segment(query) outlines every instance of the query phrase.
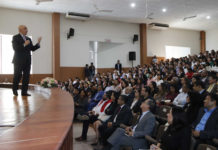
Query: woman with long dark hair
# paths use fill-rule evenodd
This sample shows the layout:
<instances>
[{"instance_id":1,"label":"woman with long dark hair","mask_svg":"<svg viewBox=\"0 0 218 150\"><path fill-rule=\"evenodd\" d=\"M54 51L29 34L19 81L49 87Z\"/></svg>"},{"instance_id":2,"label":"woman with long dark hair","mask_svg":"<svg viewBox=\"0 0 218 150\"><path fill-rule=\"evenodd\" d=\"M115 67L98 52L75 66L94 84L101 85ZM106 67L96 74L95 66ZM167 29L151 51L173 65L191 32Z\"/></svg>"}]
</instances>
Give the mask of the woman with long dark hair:
<instances>
[{"instance_id":1,"label":"woman with long dark hair","mask_svg":"<svg viewBox=\"0 0 218 150\"><path fill-rule=\"evenodd\" d=\"M173 107L167 116L168 123L169 125L168 127L163 134L163 135L161 138L161 139L157 145L151 145L151 150L188 150L190 149L191 137L191 129L188 124L186 115L183 110L182 108L177 107Z\"/></svg>"},{"instance_id":2,"label":"woman with long dark hair","mask_svg":"<svg viewBox=\"0 0 218 150\"><path fill-rule=\"evenodd\" d=\"M183 108L184 112L185 111L187 118L188 122L190 125L194 122L197 117L199 110L201 106L200 103L201 95L197 92L188 92L188 95L186 101L187 102Z\"/></svg>"}]
</instances>

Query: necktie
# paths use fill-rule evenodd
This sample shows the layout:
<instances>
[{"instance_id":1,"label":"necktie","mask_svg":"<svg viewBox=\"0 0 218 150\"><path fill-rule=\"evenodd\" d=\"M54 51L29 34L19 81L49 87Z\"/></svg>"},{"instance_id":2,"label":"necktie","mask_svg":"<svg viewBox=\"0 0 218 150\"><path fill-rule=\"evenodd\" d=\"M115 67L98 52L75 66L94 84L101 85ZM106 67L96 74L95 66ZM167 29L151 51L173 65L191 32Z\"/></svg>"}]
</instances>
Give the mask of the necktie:
<instances>
[{"instance_id":1,"label":"necktie","mask_svg":"<svg viewBox=\"0 0 218 150\"><path fill-rule=\"evenodd\" d=\"M117 117L120 112L121 108L120 105L117 112L117 113L113 121L114 122L116 122Z\"/></svg>"},{"instance_id":2,"label":"necktie","mask_svg":"<svg viewBox=\"0 0 218 150\"><path fill-rule=\"evenodd\" d=\"M24 35L23 37L24 41L26 41L26 37Z\"/></svg>"},{"instance_id":3,"label":"necktie","mask_svg":"<svg viewBox=\"0 0 218 150\"><path fill-rule=\"evenodd\" d=\"M137 126L137 125L141 119L142 115L143 114L141 114L133 127L133 132L135 132L135 130Z\"/></svg>"},{"instance_id":4,"label":"necktie","mask_svg":"<svg viewBox=\"0 0 218 150\"><path fill-rule=\"evenodd\" d=\"M141 118L142 114L138 117L138 118L135 124L136 126L138 124Z\"/></svg>"}]
</instances>

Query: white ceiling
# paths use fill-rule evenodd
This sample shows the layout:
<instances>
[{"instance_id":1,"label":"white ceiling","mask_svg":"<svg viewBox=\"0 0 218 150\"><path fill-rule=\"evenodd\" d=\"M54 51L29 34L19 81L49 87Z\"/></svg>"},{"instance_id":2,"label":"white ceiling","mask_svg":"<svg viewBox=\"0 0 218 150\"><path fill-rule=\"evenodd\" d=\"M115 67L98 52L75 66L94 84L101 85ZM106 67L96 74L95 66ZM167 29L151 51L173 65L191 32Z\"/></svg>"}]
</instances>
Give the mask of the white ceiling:
<instances>
[{"instance_id":1,"label":"white ceiling","mask_svg":"<svg viewBox=\"0 0 218 150\"><path fill-rule=\"evenodd\" d=\"M65 13L70 11L75 12L92 14L94 18L123 21L137 23L152 23L150 22L166 23L170 25L170 27L188 29L201 30L205 30L217 27L218 25L218 0L148 0L148 5L147 9L148 13L155 13L151 16L156 19L151 20L145 19L146 13L146 0L55 0L52 2L44 2L37 5L36 4L35 0L0 0L0 7L3 7L35 11L46 12L56 12ZM114 11L111 13L106 13L102 12L93 14L96 10L93 5L94 2L100 9L111 9ZM183 21L184 17L192 16L197 14L197 17L189 20ZM135 8L131 8L130 5L131 2L137 3ZM161 8L167 8L167 12L163 13ZM210 15L211 19L207 21L206 16Z\"/></svg>"}]
</instances>

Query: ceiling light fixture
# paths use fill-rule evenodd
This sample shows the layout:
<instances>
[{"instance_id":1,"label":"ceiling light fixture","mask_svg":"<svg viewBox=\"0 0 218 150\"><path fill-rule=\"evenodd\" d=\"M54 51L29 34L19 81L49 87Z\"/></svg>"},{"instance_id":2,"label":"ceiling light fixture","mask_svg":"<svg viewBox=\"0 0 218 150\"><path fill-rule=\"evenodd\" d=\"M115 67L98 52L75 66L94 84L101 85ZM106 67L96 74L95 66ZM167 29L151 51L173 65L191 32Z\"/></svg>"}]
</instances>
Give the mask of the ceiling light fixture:
<instances>
[{"instance_id":1,"label":"ceiling light fixture","mask_svg":"<svg viewBox=\"0 0 218 150\"><path fill-rule=\"evenodd\" d=\"M136 5L135 3L131 3L130 5L133 9Z\"/></svg>"},{"instance_id":2,"label":"ceiling light fixture","mask_svg":"<svg viewBox=\"0 0 218 150\"><path fill-rule=\"evenodd\" d=\"M206 19L211 19L211 16L206 16Z\"/></svg>"},{"instance_id":3,"label":"ceiling light fixture","mask_svg":"<svg viewBox=\"0 0 218 150\"><path fill-rule=\"evenodd\" d=\"M166 12L167 10L168 9L164 8L163 7L162 12Z\"/></svg>"}]
</instances>

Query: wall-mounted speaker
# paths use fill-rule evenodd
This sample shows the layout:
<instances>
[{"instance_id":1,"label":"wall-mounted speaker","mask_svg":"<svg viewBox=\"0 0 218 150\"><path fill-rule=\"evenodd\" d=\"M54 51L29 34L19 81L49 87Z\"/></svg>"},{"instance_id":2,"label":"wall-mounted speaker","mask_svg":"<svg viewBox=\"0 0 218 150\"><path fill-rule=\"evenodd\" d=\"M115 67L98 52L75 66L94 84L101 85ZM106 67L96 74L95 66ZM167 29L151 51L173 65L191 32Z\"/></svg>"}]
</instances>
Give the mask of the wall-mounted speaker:
<instances>
[{"instance_id":1,"label":"wall-mounted speaker","mask_svg":"<svg viewBox=\"0 0 218 150\"><path fill-rule=\"evenodd\" d=\"M136 52L132 51L133 52L129 52L129 61L133 61L136 60Z\"/></svg>"},{"instance_id":2,"label":"wall-mounted speaker","mask_svg":"<svg viewBox=\"0 0 218 150\"><path fill-rule=\"evenodd\" d=\"M138 42L138 35L136 34L134 34L133 39L133 45L137 40Z\"/></svg>"},{"instance_id":3,"label":"wall-mounted speaker","mask_svg":"<svg viewBox=\"0 0 218 150\"><path fill-rule=\"evenodd\" d=\"M68 39L72 36L74 36L74 29L72 28L70 28L68 33L67 34L67 39Z\"/></svg>"}]
</instances>

